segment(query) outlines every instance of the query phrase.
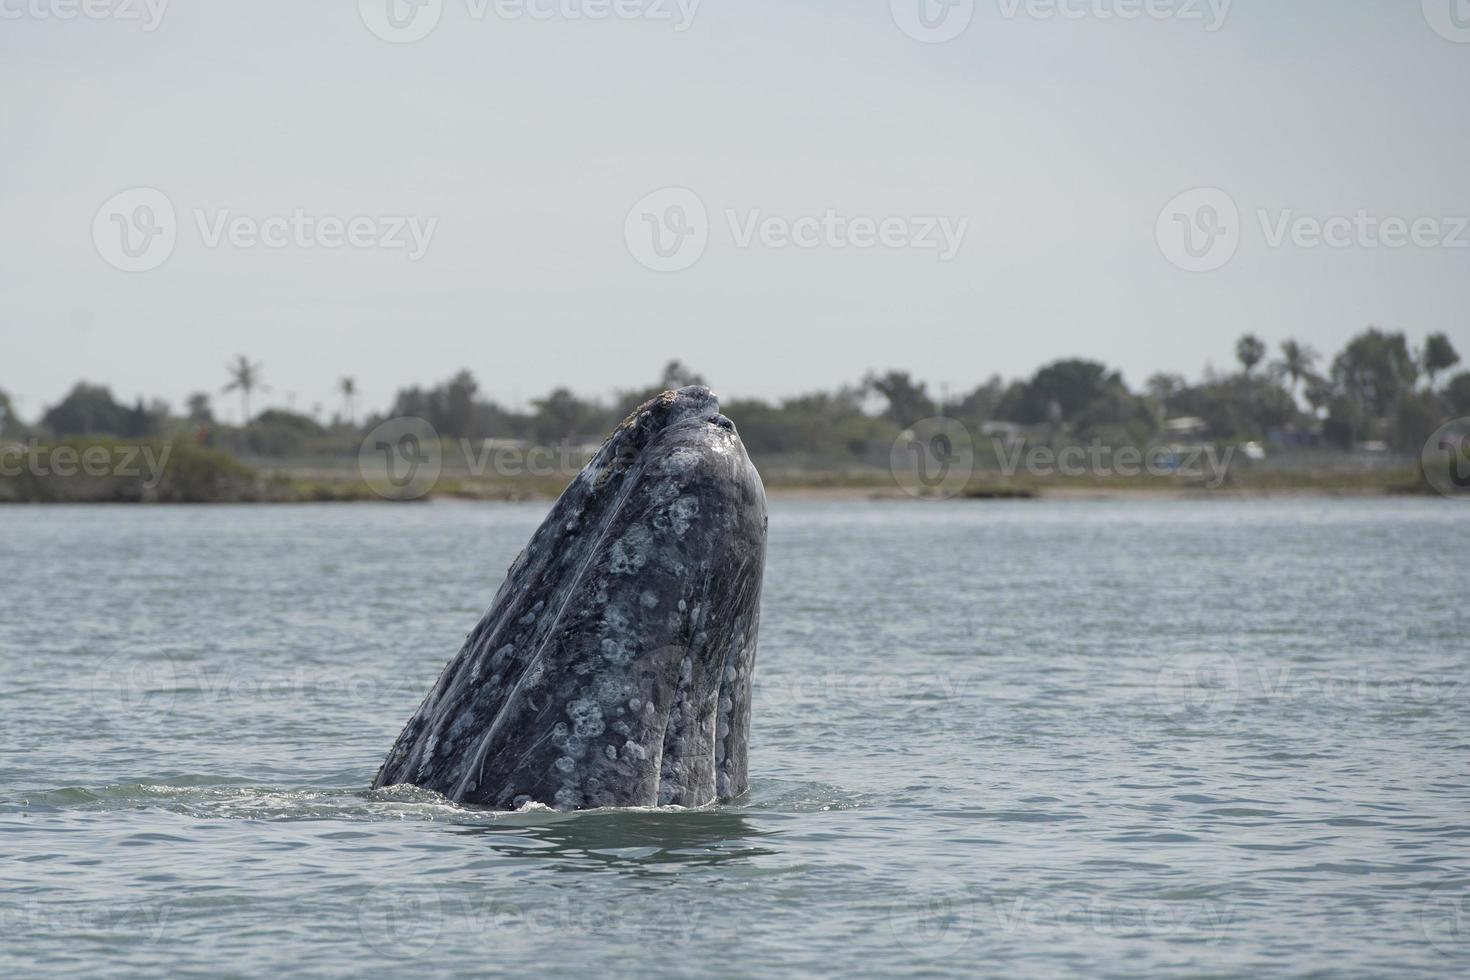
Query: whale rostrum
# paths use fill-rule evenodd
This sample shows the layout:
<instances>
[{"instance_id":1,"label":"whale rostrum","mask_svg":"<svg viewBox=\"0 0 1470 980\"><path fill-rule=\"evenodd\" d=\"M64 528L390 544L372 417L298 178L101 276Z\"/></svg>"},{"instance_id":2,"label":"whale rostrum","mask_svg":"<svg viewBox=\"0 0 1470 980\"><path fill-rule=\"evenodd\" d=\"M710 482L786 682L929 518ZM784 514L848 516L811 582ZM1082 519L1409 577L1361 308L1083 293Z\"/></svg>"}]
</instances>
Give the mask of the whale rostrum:
<instances>
[{"instance_id":1,"label":"whale rostrum","mask_svg":"<svg viewBox=\"0 0 1470 980\"><path fill-rule=\"evenodd\" d=\"M734 428L707 387L693 386L660 394L624 420L560 497L511 568L487 611L403 730L376 777L374 788L408 783L438 792L456 802L501 808L537 803L561 810L654 805L702 806L746 791L752 674L756 651L767 517L763 485Z\"/></svg>"}]
</instances>

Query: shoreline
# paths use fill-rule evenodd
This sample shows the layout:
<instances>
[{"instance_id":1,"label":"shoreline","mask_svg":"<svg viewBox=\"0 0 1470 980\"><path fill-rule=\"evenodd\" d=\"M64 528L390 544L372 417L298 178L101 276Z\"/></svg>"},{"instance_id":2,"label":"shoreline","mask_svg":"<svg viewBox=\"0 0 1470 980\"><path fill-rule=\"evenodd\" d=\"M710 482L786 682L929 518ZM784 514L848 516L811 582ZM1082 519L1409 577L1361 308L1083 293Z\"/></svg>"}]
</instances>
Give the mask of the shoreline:
<instances>
[{"instance_id":1,"label":"shoreline","mask_svg":"<svg viewBox=\"0 0 1470 980\"><path fill-rule=\"evenodd\" d=\"M1192 487L1036 487L996 492L986 490L950 496L916 496L898 487L849 487L777 485L766 489L767 498L774 501L928 503L937 505L986 504L1013 502L1091 502L1304 499L1387 499L1394 498L1447 499L1438 494L1413 487L1223 487L1215 489ZM207 499L94 499L80 498L33 500L0 499L0 507L101 505L116 506L237 505L260 506L340 504L512 503L553 503L559 494L539 492L431 492L411 500L393 500L361 489L272 496L253 495Z\"/></svg>"}]
</instances>

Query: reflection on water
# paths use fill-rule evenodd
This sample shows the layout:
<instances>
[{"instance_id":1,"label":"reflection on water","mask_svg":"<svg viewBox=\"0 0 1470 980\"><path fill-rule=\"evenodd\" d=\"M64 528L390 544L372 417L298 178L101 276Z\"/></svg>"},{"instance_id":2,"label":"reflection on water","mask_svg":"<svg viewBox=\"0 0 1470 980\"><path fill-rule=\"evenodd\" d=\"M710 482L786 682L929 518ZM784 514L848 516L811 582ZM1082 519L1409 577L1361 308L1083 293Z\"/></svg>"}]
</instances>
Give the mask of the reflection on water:
<instances>
[{"instance_id":1,"label":"reflection on water","mask_svg":"<svg viewBox=\"0 0 1470 980\"><path fill-rule=\"evenodd\" d=\"M655 873L660 866L719 865L778 853L770 843L757 844L756 840L773 838L774 832L758 830L743 814L727 809L612 811L547 816L532 823L518 825L455 827L453 833L491 838L490 847L506 856L553 862L552 866L565 871L581 871L600 867L637 873ZM514 844L498 842L511 835L520 838Z\"/></svg>"}]
</instances>

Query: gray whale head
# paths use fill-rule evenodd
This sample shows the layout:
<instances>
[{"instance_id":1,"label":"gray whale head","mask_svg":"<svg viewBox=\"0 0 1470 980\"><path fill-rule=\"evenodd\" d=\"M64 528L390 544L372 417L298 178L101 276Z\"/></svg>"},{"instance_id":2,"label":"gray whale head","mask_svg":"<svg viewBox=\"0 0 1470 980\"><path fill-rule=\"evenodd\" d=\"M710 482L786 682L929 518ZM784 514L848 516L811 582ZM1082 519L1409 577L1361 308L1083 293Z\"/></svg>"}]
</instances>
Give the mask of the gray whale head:
<instances>
[{"instance_id":1,"label":"gray whale head","mask_svg":"<svg viewBox=\"0 0 1470 980\"><path fill-rule=\"evenodd\" d=\"M755 658L767 517L763 486L730 420L723 416L710 389L697 385L663 393L629 415L563 493L509 570L492 604L404 729L377 775L374 788L406 783L437 791L455 802L511 809L533 802L564 810L598 807L705 804L745 792L752 670Z\"/></svg>"}]
</instances>

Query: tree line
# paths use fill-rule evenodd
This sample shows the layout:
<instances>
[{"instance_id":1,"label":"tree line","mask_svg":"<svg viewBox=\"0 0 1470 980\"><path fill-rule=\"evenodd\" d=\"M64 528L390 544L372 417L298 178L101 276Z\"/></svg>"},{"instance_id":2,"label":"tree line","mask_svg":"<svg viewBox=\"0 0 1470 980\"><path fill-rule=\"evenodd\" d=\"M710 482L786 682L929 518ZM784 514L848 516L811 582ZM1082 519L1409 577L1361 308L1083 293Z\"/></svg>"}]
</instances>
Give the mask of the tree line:
<instances>
[{"instance_id":1,"label":"tree line","mask_svg":"<svg viewBox=\"0 0 1470 980\"><path fill-rule=\"evenodd\" d=\"M1168 434L1167 421L1187 418L1194 436L1213 441L1258 441L1285 447L1351 449L1374 443L1399 452L1416 453L1435 429L1449 419L1470 415L1470 372L1448 375L1461 359L1446 335L1434 334L1415 347L1404 333L1369 328L1328 359L1298 341L1286 340L1272 347L1255 335L1242 336L1233 352L1239 369L1208 371L1194 382L1174 373L1155 374L1136 392L1125 384L1120 373L1099 362L1073 358L1048 363L1026 379L1006 381L997 375L952 398L903 371L876 372L848 386L775 400L733 399L722 403L754 456L799 455L816 460L871 458L886 452L899 432L922 419L944 414L968 425L977 437L995 422L1018 431L1106 444L1147 446ZM242 356L229 364L221 389L193 393L179 413L163 400L119 402L105 385L82 382L30 423L18 417L4 391L0 389L0 436L11 439L104 435L122 438L192 438L240 454L270 456L354 453L361 434L386 418L417 415L448 437L521 439L540 443L597 442L636 406L663 390L705 380L680 362L669 363L653 386L617 391L610 398L586 398L560 387L518 411L490 397L469 371L461 371L441 384L401 388L387 411L357 418L355 379L342 377L336 387L342 403L329 415L318 406L308 413L275 407L252 415L252 398L269 391L263 366ZM244 425L228 425L214 413L216 396L239 397Z\"/></svg>"}]
</instances>

